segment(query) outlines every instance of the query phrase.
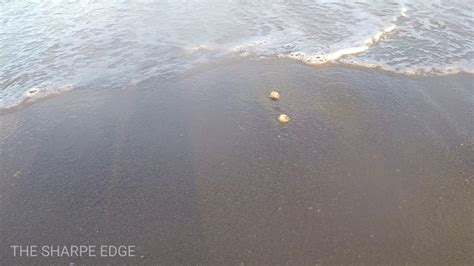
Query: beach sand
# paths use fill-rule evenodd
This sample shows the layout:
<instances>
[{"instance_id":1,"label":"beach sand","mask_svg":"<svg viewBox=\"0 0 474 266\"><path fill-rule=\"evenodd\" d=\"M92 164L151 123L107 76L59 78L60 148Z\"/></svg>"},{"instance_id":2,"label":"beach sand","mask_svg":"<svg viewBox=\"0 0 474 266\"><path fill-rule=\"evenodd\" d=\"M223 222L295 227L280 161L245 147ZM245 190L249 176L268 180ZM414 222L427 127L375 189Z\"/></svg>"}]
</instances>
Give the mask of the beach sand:
<instances>
[{"instance_id":1,"label":"beach sand","mask_svg":"<svg viewBox=\"0 0 474 266\"><path fill-rule=\"evenodd\" d=\"M442 77L410 77L373 70L336 66L314 67L287 60L240 60L207 67L173 80L149 80L122 90L76 90L0 115L1 176L0 181L0 254L5 264L54 263L201 264L230 265L293 264L474 264L474 77L460 74ZM136 258L14 258L10 245L136 245ZM288 114L292 121L281 126L276 119L280 113ZM271 101L268 96L272 89L281 92L280 101Z\"/></svg>"}]
</instances>

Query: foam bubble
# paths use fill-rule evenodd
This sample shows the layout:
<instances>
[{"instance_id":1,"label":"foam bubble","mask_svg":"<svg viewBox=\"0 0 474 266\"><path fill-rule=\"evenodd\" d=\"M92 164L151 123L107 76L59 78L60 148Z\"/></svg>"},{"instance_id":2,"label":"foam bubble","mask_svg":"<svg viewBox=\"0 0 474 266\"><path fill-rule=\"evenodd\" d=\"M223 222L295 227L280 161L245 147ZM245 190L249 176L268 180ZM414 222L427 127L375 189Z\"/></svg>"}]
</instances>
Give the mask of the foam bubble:
<instances>
[{"instance_id":1,"label":"foam bubble","mask_svg":"<svg viewBox=\"0 0 474 266\"><path fill-rule=\"evenodd\" d=\"M400 16L408 18L408 15L405 13L408 11L406 7L402 7L400 11Z\"/></svg>"},{"instance_id":2,"label":"foam bubble","mask_svg":"<svg viewBox=\"0 0 474 266\"><path fill-rule=\"evenodd\" d=\"M399 15L398 15L393 18L393 22L397 22L402 19L404 18L408 18L409 17L406 12L408 11L406 7L403 6L400 10L400 11Z\"/></svg>"}]
</instances>

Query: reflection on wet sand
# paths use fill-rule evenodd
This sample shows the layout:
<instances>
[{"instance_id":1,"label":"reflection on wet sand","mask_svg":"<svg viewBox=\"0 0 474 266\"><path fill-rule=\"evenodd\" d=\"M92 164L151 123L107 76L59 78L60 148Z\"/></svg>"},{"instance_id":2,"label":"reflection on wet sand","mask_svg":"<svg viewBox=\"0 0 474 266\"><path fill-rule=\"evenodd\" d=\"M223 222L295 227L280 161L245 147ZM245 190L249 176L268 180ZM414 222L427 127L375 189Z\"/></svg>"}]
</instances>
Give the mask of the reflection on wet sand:
<instances>
[{"instance_id":1,"label":"reflection on wet sand","mask_svg":"<svg viewBox=\"0 0 474 266\"><path fill-rule=\"evenodd\" d=\"M315 68L288 61L247 61L213 68L169 82L150 80L139 85L137 89L122 91L113 95L109 92L74 91L0 117L6 126L15 124L16 132L1 137L1 164L4 177L0 180L1 210L0 234L5 238L0 247L5 262L92 263L118 262L113 260L73 259L56 259L18 260L7 254L11 243L67 244L71 243L135 244L139 257L120 262L155 264L263 264L341 264L350 263L468 264L473 262L474 210L473 178L474 172L472 106L472 77L460 75L444 78L415 79L372 71L336 67ZM269 101L268 87L284 91L284 100ZM291 123L281 127L274 118L283 112L291 114Z\"/></svg>"}]
</instances>

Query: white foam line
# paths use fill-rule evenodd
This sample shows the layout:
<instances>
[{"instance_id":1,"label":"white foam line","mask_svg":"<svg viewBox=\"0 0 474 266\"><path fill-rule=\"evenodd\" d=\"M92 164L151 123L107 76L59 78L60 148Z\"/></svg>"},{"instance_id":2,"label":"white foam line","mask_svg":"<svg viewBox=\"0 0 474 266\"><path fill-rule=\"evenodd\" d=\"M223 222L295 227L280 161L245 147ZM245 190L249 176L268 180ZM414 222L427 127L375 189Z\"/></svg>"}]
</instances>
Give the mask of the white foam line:
<instances>
[{"instance_id":1,"label":"white foam line","mask_svg":"<svg viewBox=\"0 0 474 266\"><path fill-rule=\"evenodd\" d=\"M440 66L436 67L426 66L421 66L413 68L400 69L396 69L387 65L381 64L376 64L357 62L343 61L339 63L347 65L352 65L367 68L377 68L386 71L402 74L410 76L440 76L457 74L462 73L470 74L474 74L474 71L460 67L456 66Z\"/></svg>"},{"instance_id":2,"label":"white foam line","mask_svg":"<svg viewBox=\"0 0 474 266\"><path fill-rule=\"evenodd\" d=\"M359 46L341 49L323 56L306 56L300 53L296 54L290 54L289 56L290 58L299 59L307 63L312 64L321 64L335 61L344 56L348 55L352 55L362 53L368 50L372 46L379 42L384 35L393 31L396 29L396 25L392 24L365 41L365 44Z\"/></svg>"},{"instance_id":3,"label":"white foam line","mask_svg":"<svg viewBox=\"0 0 474 266\"><path fill-rule=\"evenodd\" d=\"M61 93L69 91L73 89L73 85L66 85L64 86L59 87L55 87L53 88L48 86L44 87L35 87L31 88L25 92L23 93L22 97L11 103L5 106L0 106L0 110L3 109L7 109L14 108L20 105L27 103L32 103L47 97L61 94Z\"/></svg>"},{"instance_id":4,"label":"white foam line","mask_svg":"<svg viewBox=\"0 0 474 266\"><path fill-rule=\"evenodd\" d=\"M391 24L382 30L378 32L373 36L365 41L363 45L341 49L331 53L325 55L315 56L308 56L303 53L294 52L288 55L279 55L279 57L286 57L303 61L310 64L322 64L333 61L337 60L343 56L357 54L367 51L370 47L379 42L384 35L393 31L397 28L395 24ZM265 44L265 41L260 41L258 42L253 42L247 45L243 45L237 46L231 49L235 53L239 53L241 57L247 56L252 52L248 49L251 47L255 47L260 45Z\"/></svg>"},{"instance_id":5,"label":"white foam line","mask_svg":"<svg viewBox=\"0 0 474 266\"><path fill-rule=\"evenodd\" d=\"M348 48L342 49L332 53L328 54L326 57L329 61L333 61L338 59L343 56L348 55L358 54L364 52L369 49L369 46L367 45L363 45L361 46Z\"/></svg>"}]
</instances>

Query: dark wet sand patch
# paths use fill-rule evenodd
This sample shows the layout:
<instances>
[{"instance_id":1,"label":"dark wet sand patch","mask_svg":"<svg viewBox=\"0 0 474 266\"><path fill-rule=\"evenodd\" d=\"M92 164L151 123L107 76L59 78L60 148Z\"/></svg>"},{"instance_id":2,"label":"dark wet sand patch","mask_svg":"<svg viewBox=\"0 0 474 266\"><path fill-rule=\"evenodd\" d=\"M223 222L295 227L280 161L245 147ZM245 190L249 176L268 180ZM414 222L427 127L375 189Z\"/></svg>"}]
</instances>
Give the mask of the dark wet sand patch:
<instances>
[{"instance_id":1,"label":"dark wet sand patch","mask_svg":"<svg viewBox=\"0 0 474 266\"><path fill-rule=\"evenodd\" d=\"M206 70L173 82L150 80L131 90L117 91L73 91L1 116L0 144L1 148L0 209L0 254L5 264L32 263L75 263L214 264L341 264L354 263L377 264L470 264L474 262L474 168L473 77L460 75L418 79L366 70L332 67L318 69L290 61L279 60L238 63ZM60 245L85 244L136 244L139 257L132 259L76 259L13 258L9 246L15 244ZM268 99L268 93L276 87L283 95L277 103ZM292 117L289 125L280 125L276 119L281 112Z\"/></svg>"}]
</instances>

